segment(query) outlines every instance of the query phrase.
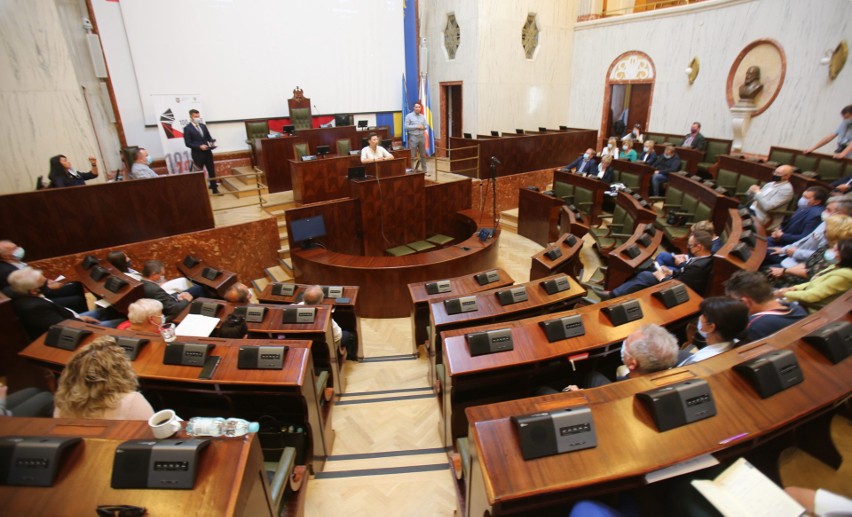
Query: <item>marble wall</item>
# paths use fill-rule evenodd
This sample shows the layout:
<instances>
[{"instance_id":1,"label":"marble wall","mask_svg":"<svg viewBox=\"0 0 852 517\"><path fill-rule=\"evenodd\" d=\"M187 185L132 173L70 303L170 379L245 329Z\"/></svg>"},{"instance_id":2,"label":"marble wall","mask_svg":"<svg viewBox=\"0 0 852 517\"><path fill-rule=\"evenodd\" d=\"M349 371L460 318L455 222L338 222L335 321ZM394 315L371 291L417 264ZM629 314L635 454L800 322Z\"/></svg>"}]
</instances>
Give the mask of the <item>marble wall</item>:
<instances>
[{"instance_id":1,"label":"marble wall","mask_svg":"<svg viewBox=\"0 0 852 517\"><path fill-rule=\"evenodd\" d=\"M87 170L87 156L95 154L103 162L87 108L81 81L74 66L57 0L4 0L0 5L0 41L0 111L3 115L0 127L0 194L32 190L39 175L47 175L50 156L63 153L83 170Z\"/></svg>"},{"instance_id":2,"label":"marble wall","mask_svg":"<svg viewBox=\"0 0 852 517\"><path fill-rule=\"evenodd\" d=\"M840 121L839 110L852 101L852 68L848 64L834 82L829 80L827 67L818 64L826 49L833 49L843 38L852 42L852 3L847 0L825 0L817 4L795 0L709 0L690 6L579 23L575 26L569 120L572 127L600 129L606 73L612 62L623 52L634 50L645 52L653 60L657 74L648 130L666 133L685 133L693 120L701 120L704 135L730 139L733 135L726 97L726 82L730 68L740 51L752 41L767 38L777 41L786 53L787 69L783 87L770 108L752 121L744 140L744 152L765 154L773 144L797 148L808 147L836 128ZM689 84L684 70L693 57L700 59L700 73L693 86Z\"/></svg>"}]
</instances>

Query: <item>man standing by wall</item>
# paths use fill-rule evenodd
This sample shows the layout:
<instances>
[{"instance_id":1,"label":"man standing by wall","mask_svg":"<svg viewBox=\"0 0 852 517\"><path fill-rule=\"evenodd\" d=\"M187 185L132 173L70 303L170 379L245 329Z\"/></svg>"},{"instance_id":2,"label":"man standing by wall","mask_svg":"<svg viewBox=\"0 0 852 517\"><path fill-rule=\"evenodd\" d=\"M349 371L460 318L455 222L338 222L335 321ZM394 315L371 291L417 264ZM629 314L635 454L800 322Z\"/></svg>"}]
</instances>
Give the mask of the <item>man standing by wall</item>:
<instances>
[{"instance_id":1,"label":"man standing by wall","mask_svg":"<svg viewBox=\"0 0 852 517\"><path fill-rule=\"evenodd\" d=\"M411 167L416 170L418 162L415 162L415 156L419 156L419 163L422 171L426 172L426 165L425 142L424 130L426 126L426 117L422 113L422 105L416 102L413 107L414 111L407 114L404 123L405 129L408 133L408 142L411 153Z\"/></svg>"}]
</instances>

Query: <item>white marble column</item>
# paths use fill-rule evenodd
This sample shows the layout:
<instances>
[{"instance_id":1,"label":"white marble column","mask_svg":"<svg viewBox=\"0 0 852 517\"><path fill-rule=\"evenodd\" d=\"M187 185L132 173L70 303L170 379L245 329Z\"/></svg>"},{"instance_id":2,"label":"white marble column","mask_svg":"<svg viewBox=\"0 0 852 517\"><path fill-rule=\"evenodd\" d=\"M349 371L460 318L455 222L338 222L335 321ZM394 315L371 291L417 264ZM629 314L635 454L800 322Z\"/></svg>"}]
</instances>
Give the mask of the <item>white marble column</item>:
<instances>
[{"instance_id":1,"label":"white marble column","mask_svg":"<svg viewBox=\"0 0 852 517\"><path fill-rule=\"evenodd\" d=\"M732 129L733 133L732 152L742 152L744 145L744 141L748 128L751 117L756 109L754 102L750 100L739 100L730 110L732 117Z\"/></svg>"}]
</instances>

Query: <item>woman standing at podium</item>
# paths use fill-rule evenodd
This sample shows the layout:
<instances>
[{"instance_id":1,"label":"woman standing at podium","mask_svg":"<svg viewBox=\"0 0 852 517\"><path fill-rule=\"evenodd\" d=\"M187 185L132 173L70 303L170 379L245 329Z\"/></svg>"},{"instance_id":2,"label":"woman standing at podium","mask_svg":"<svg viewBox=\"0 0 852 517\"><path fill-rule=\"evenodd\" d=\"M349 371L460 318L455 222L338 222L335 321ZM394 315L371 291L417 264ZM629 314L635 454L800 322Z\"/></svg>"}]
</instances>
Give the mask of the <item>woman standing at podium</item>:
<instances>
[{"instance_id":1,"label":"woman standing at podium","mask_svg":"<svg viewBox=\"0 0 852 517\"><path fill-rule=\"evenodd\" d=\"M379 136L373 132L369 134L368 145L361 150L361 163L364 164L371 163L383 160L393 159L393 155L382 147L378 145L379 141Z\"/></svg>"},{"instance_id":2,"label":"woman standing at podium","mask_svg":"<svg viewBox=\"0 0 852 517\"><path fill-rule=\"evenodd\" d=\"M148 420L154 413L152 406L137 389L138 385L137 376L123 350L111 336L101 336L75 354L62 372L55 398L54 418L78 418L124 420Z\"/></svg>"}]
</instances>

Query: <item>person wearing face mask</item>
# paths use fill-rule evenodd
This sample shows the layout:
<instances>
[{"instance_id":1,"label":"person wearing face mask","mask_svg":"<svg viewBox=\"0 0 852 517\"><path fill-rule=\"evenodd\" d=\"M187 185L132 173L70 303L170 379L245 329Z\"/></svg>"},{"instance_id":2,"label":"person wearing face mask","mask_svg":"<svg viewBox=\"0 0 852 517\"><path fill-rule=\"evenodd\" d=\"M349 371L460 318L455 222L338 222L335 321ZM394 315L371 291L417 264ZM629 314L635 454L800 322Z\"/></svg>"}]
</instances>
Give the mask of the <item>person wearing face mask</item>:
<instances>
[{"instance_id":1,"label":"person wearing face mask","mask_svg":"<svg viewBox=\"0 0 852 517\"><path fill-rule=\"evenodd\" d=\"M612 161L613 159L611 155L603 156L600 163L597 167L597 170L593 172L594 176L599 179L606 183L611 184L614 177L614 173L612 165Z\"/></svg>"},{"instance_id":2,"label":"person wearing face mask","mask_svg":"<svg viewBox=\"0 0 852 517\"><path fill-rule=\"evenodd\" d=\"M815 145L813 147L803 150L803 154L808 154L821 147L827 144L836 138L837 140L837 146L832 157L838 159L846 158L852 150L852 105L847 105L842 109L841 114L842 120L836 131L826 136Z\"/></svg>"},{"instance_id":3,"label":"person wearing face mask","mask_svg":"<svg viewBox=\"0 0 852 517\"><path fill-rule=\"evenodd\" d=\"M633 130L629 134L623 135L623 139L629 138L633 141L640 143L644 143L644 135L641 130L642 128L641 124L634 124Z\"/></svg>"},{"instance_id":4,"label":"person wearing face mask","mask_svg":"<svg viewBox=\"0 0 852 517\"><path fill-rule=\"evenodd\" d=\"M585 153L572 162L561 169L562 171L567 172L572 171L578 173L583 173L587 174L595 170L596 163L594 158L595 156L595 152L593 148L588 148Z\"/></svg>"},{"instance_id":5,"label":"person wearing face mask","mask_svg":"<svg viewBox=\"0 0 852 517\"><path fill-rule=\"evenodd\" d=\"M85 185L85 182L98 176L97 159L93 156L88 157L91 168L91 172L78 172L65 155L56 155L49 159L50 167L49 176L50 188L59 188L73 186L80 186Z\"/></svg>"},{"instance_id":6,"label":"person wearing face mask","mask_svg":"<svg viewBox=\"0 0 852 517\"><path fill-rule=\"evenodd\" d=\"M143 279L143 290L145 298L150 298L159 301L163 306L162 311L165 315L167 321L171 321L175 317L182 312L185 307L196 297L190 291L184 291L171 296L160 286L166 280L164 264L158 260L150 260L145 263L142 273Z\"/></svg>"},{"instance_id":7,"label":"person wearing face mask","mask_svg":"<svg viewBox=\"0 0 852 517\"><path fill-rule=\"evenodd\" d=\"M681 165L681 161L679 157L675 152L675 147L670 145L666 147L663 155L658 157L652 165L654 168L654 174L651 179L652 196L662 196L662 185L667 183L669 174L680 170Z\"/></svg>"},{"instance_id":8,"label":"person wearing face mask","mask_svg":"<svg viewBox=\"0 0 852 517\"><path fill-rule=\"evenodd\" d=\"M120 330L126 328L138 332L146 332L158 334L161 326L165 324L165 317L163 314L163 304L157 300L145 298L141 298L128 306L128 321L118 326Z\"/></svg>"},{"instance_id":9,"label":"person wearing face mask","mask_svg":"<svg viewBox=\"0 0 852 517\"><path fill-rule=\"evenodd\" d=\"M215 148L215 139L212 138L206 125L202 121L199 110L193 109L189 111L190 121L183 129L185 146L191 149L191 155L194 165L199 169L206 168L209 180L209 187L213 195L219 195L218 185L215 179L216 176L212 150Z\"/></svg>"},{"instance_id":10,"label":"person wearing face mask","mask_svg":"<svg viewBox=\"0 0 852 517\"><path fill-rule=\"evenodd\" d=\"M825 243L816 249L805 262L796 264L791 267L770 267L768 271L774 288L779 289L796 285L803 283L813 278L819 273L832 265L826 259L827 251L834 247L838 241L852 239L852 217L836 214L827 218L824 224L824 237Z\"/></svg>"},{"instance_id":11,"label":"person wearing face mask","mask_svg":"<svg viewBox=\"0 0 852 517\"><path fill-rule=\"evenodd\" d=\"M72 282L62 283L58 281L48 280L40 289L41 295L62 306L77 312L86 312L88 308L82 284L78 282ZM8 278L11 273L29 266L23 260L25 256L25 249L8 240L1 240L0 245L0 290L7 291L9 285Z\"/></svg>"},{"instance_id":12,"label":"person wearing face mask","mask_svg":"<svg viewBox=\"0 0 852 517\"><path fill-rule=\"evenodd\" d=\"M775 297L782 297L787 301L804 303L814 309L822 308L841 295L852 289L852 239L846 239L840 241L835 245L824 252L825 260L830 266L816 273L810 281L774 291Z\"/></svg>"},{"instance_id":13,"label":"person wearing face mask","mask_svg":"<svg viewBox=\"0 0 852 517\"><path fill-rule=\"evenodd\" d=\"M142 281L142 274L131 267L131 260L125 252L116 250L108 253L106 257L106 260L119 271L136 280Z\"/></svg>"},{"instance_id":14,"label":"person wearing face mask","mask_svg":"<svg viewBox=\"0 0 852 517\"><path fill-rule=\"evenodd\" d=\"M638 161L648 165L652 165L656 161L657 157L655 150L655 143L652 139L644 142L643 146L643 150L641 154L638 158Z\"/></svg>"},{"instance_id":15,"label":"person wearing face mask","mask_svg":"<svg viewBox=\"0 0 852 517\"><path fill-rule=\"evenodd\" d=\"M827 220L833 215L852 216L852 195L847 194L843 196L834 196L828 199L826 206L821 215L822 222L807 236L791 244L779 247L771 247L767 249L767 254L761 267L770 267L779 265L783 268L789 269L806 262L816 251L827 244ZM779 277L780 273L772 276Z\"/></svg>"},{"instance_id":16,"label":"person wearing face mask","mask_svg":"<svg viewBox=\"0 0 852 517\"><path fill-rule=\"evenodd\" d=\"M128 175L128 179L138 179L155 178L159 176L150 166L153 160L147 150L147 149L140 147L137 151L135 160Z\"/></svg>"},{"instance_id":17,"label":"person wearing face mask","mask_svg":"<svg viewBox=\"0 0 852 517\"><path fill-rule=\"evenodd\" d=\"M745 342L755 341L766 337L800 320L808 315L807 311L798 304L785 304L773 297L773 291L765 275L759 272L742 270L735 273L725 282L725 291L727 296L742 301L748 308L749 319L745 333Z\"/></svg>"},{"instance_id":18,"label":"person wearing face mask","mask_svg":"<svg viewBox=\"0 0 852 517\"><path fill-rule=\"evenodd\" d=\"M637 159L637 152L633 148L633 141L631 137L627 135L622 141L622 146L621 159L626 161L635 162Z\"/></svg>"},{"instance_id":19,"label":"person wearing face mask","mask_svg":"<svg viewBox=\"0 0 852 517\"><path fill-rule=\"evenodd\" d=\"M762 186L752 185L747 191L749 198L753 201L748 205L751 211L768 232L774 231L780 225L783 218L780 214L773 214L774 211L785 208L794 195L794 190L789 180L795 169L790 165L781 165L775 169L771 181Z\"/></svg>"},{"instance_id":20,"label":"person wearing face mask","mask_svg":"<svg viewBox=\"0 0 852 517\"><path fill-rule=\"evenodd\" d=\"M705 340L706 346L682 359L677 366L686 366L709 358L722 353L732 348L736 340L746 327L748 320L748 308L743 302L724 296L705 298L699 305L700 313L698 321L698 332Z\"/></svg>"},{"instance_id":21,"label":"person wearing face mask","mask_svg":"<svg viewBox=\"0 0 852 517\"><path fill-rule=\"evenodd\" d=\"M607 144L602 150L600 154L601 158L605 156L610 155L615 159L619 159L618 139L615 137L609 137Z\"/></svg>"},{"instance_id":22,"label":"person wearing face mask","mask_svg":"<svg viewBox=\"0 0 852 517\"><path fill-rule=\"evenodd\" d=\"M767 240L768 247L783 246L795 242L809 234L822 222L821 217L828 194L827 189L816 185L805 190L798 202L797 210L776 229Z\"/></svg>"},{"instance_id":23,"label":"person wearing face mask","mask_svg":"<svg viewBox=\"0 0 852 517\"><path fill-rule=\"evenodd\" d=\"M700 123L696 121L691 126L690 131L684 138L681 144L681 147L687 147L698 150L704 151L706 147L706 141L704 136L700 133L701 125Z\"/></svg>"}]
</instances>

